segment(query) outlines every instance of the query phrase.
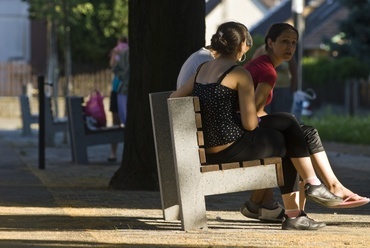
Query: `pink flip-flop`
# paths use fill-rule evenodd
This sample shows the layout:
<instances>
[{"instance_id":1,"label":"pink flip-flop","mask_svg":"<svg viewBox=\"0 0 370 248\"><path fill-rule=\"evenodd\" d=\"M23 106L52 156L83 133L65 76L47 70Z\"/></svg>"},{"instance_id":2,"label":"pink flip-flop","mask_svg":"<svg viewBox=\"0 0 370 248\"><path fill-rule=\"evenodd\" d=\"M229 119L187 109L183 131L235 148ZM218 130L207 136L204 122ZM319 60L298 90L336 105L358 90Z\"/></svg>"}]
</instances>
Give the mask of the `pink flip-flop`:
<instances>
[{"instance_id":1,"label":"pink flip-flop","mask_svg":"<svg viewBox=\"0 0 370 248\"><path fill-rule=\"evenodd\" d=\"M354 195L351 195L345 199L340 204L333 206L329 207L332 208L353 208L357 207L362 206L370 202L370 199L365 197L361 197L361 199L355 200L350 200L359 195L355 194L352 194Z\"/></svg>"}]
</instances>

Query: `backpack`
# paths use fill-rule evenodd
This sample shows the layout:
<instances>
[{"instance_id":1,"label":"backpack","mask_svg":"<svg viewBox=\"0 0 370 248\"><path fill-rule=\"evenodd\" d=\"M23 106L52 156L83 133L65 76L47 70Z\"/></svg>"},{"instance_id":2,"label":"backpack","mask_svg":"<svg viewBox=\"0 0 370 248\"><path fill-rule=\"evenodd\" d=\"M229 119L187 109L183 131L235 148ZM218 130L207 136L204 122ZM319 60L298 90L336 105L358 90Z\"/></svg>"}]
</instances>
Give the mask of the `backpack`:
<instances>
[{"instance_id":1,"label":"backpack","mask_svg":"<svg viewBox=\"0 0 370 248\"><path fill-rule=\"evenodd\" d=\"M92 117L95 121L95 127L105 127L107 122L106 117L105 108L104 110L103 95L97 90L95 90L90 93L89 98L85 106L85 113L87 117Z\"/></svg>"}]
</instances>

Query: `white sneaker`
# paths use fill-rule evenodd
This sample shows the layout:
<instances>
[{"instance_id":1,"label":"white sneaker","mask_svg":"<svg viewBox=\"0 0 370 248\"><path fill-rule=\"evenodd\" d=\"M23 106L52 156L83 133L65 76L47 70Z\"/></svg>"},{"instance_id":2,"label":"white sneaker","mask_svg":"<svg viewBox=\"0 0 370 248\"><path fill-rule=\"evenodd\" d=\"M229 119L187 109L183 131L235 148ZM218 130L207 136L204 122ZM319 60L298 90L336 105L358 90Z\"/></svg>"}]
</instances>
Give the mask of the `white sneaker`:
<instances>
[{"instance_id":1,"label":"white sneaker","mask_svg":"<svg viewBox=\"0 0 370 248\"><path fill-rule=\"evenodd\" d=\"M251 210L251 206L249 205L249 201L247 201L241 206L240 211L245 217L256 219L259 219L259 213L257 209L257 211L253 211Z\"/></svg>"},{"instance_id":2,"label":"white sneaker","mask_svg":"<svg viewBox=\"0 0 370 248\"><path fill-rule=\"evenodd\" d=\"M256 211L252 211L249 201L246 201L240 209L240 211L244 216L249 218L258 219L265 222L282 222L285 213L285 209L277 202L274 203L272 207L266 208L266 207L262 205L258 208L258 212Z\"/></svg>"},{"instance_id":3,"label":"white sneaker","mask_svg":"<svg viewBox=\"0 0 370 248\"><path fill-rule=\"evenodd\" d=\"M282 222L283 218L285 214L285 208L278 203L277 204L276 208L272 209L270 209L262 207L259 210L259 220L266 222Z\"/></svg>"}]
</instances>

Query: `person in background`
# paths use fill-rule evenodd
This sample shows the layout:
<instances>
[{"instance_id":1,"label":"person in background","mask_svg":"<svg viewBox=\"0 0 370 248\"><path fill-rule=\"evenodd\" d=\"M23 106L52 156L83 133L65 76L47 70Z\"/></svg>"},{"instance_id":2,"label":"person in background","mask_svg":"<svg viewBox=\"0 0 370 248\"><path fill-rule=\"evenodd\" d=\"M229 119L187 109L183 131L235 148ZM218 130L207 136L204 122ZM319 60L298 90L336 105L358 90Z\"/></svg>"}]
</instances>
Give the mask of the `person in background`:
<instances>
[{"instance_id":1,"label":"person in background","mask_svg":"<svg viewBox=\"0 0 370 248\"><path fill-rule=\"evenodd\" d=\"M118 114L120 121L123 125L126 125L127 117L127 104L128 96L129 78L130 74L129 55L129 48L120 54L120 58L114 69L118 78L120 82L120 83L117 90L117 96Z\"/></svg>"},{"instance_id":2,"label":"person in background","mask_svg":"<svg viewBox=\"0 0 370 248\"><path fill-rule=\"evenodd\" d=\"M124 51L128 49L127 37L123 36L117 40L117 43L115 47L111 50L109 56L110 54L109 65L113 70L112 87L111 85L110 102L109 109L112 114L112 119L113 125L120 125L121 123L118 115L117 94L118 87L120 83L119 79L114 71L115 66L119 62L120 58L120 54ZM107 160L110 162L114 162L117 160L116 156L117 144L112 142L111 146L111 150L110 155Z\"/></svg>"},{"instance_id":3,"label":"person in background","mask_svg":"<svg viewBox=\"0 0 370 248\"><path fill-rule=\"evenodd\" d=\"M258 116L262 119L260 126L273 129L280 130L279 122L266 122L262 121L269 116L264 109L266 105L270 104L273 97L274 89L277 77L276 67L280 65L283 61L287 61L291 60L296 48L298 37L298 32L294 27L287 23L277 23L272 25L265 38L265 47L266 53L248 62L244 66L252 75L255 91L255 98ZM370 199L360 196L343 186L333 171L317 130L311 126L301 125L312 163L319 176L330 191L343 200L339 203L328 207L335 208L354 208L369 203ZM253 192L250 199L243 208L245 215L253 209L248 210L249 205L256 208L272 197L271 190L260 190ZM291 160L283 157L283 166L291 164ZM305 198L301 196L300 208L304 210L305 202ZM305 191L301 182L301 192Z\"/></svg>"},{"instance_id":4,"label":"person in background","mask_svg":"<svg viewBox=\"0 0 370 248\"><path fill-rule=\"evenodd\" d=\"M297 197L299 193L294 189L297 172L304 179L307 197L323 205L336 205L342 200L330 193L317 177L312 165L302 131L297 120L291 115L284 113L277 113L258 118L255 103L253 80L249 72L237 64L252 45L252 39L247 28L242 24L234 22L228 22L220 25L211 40L211 46L218 54L217 58L200 66L195 74L179 89L172 93L169 97L182 97L191 95L198 96L202 113L202 124L203 128L207 163L217 163L232 162L278 156L282 157L287 156L292 160L293 167L290 163L284 167L284 185L280 189L285 209L285 217L282 223L282 229L309 230L316 230L325 227L325 223L315 221L309 218L299 207ZM260 127L262 122L275 122L281 126L279 131L273 129Z\"/></svg>"}]
</instances>

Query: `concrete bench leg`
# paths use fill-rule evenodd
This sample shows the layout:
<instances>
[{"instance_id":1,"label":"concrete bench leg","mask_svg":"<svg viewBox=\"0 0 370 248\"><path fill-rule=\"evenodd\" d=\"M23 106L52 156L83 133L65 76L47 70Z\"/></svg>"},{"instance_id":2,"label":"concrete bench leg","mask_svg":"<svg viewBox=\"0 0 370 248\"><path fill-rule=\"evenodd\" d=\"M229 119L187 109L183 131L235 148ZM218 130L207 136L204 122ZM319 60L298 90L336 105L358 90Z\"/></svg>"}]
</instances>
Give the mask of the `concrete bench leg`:
<instances>
[{"instance_id":1,"label":"concrete bench leg","mask_svg":"<svg viewBox=\"0 0 370 248\"><path fill-rule=\"evenodd\" d=\"M88 156L87 147L85 146L76 146L75 149L76 152L75 157L76 158L75 163L78 164L88 164Z\"/></svg>"},{"instance_id":2,"label":"concrete bench leg","mask_svg":"<svg viewBox=\"0 0 370 248\"><path fill-rule=\"evenodd\" d=\"M31 128L31 123L26 120L26 118L22 117L22 136L30 136L32 135Z\"/></svg>"},{"instance_id":3,"label":"concrete bench leg","mask_svg":"<svg viewBox=\"0 0 370 248\"><path fill-rule=\"evenodd\" d=\"M202 176L200 172L200 162L199 158L196 132L197 132L193 101L193 97L184 97L180 99L169 99L168 104L170 120L170 125L173 138L173 146L175 157L175 168L177 177L178 187L177 185L180 201L180 206L182 225L183 230L207 229L207 223L205 199L203 191L202 181Z\"/></svg>"},{"instance_id":4,"label":"concrete bench leg","mask_svg":"<svg viewBox=\"0 0 370 248\"><path fill-rule=\"evenodd\" d=\"M180 220L179 204L176 179L175 174L172 145L167 103L167 99L171 92L162 92L158 93L153 93L149 95L151 109L151 113L155 145L157 162L157 166L161 196L162 209L165 220L171 221L172 220Z\"/></svg>"},{"instance_id":5,"label":"concrete bench leg","mask_svg":"<svg viewBox=\"0 0 370 248\"><path fill-rule=\"evenodd\" d=\"M26 95L20 95L19 98L20 105L22 118L22 135L25 136L31 136L32 134L31 128L31 124L39 122L38 121L38 116L34 115L31 115L30 105L28 96Z\"/></svg>"},{"instance_id":6,"label":"concrete bench leg","mask_svg":"<svg viewBox=\"0 0 370 248\"><path fill-rule=\"evenodd\" d=\"M202 192L202 185L200 185L201 179L194 176L193 169L200 169L198 168L188 168L193 166L189 163L187 167L182 166L178 168L179 182L179 188L180 208L182 224L182 229L186 231L189 230L197 230L201 229L205 230L208 229L207 222L205 197Z\"/></svg>"}]
</instances>

